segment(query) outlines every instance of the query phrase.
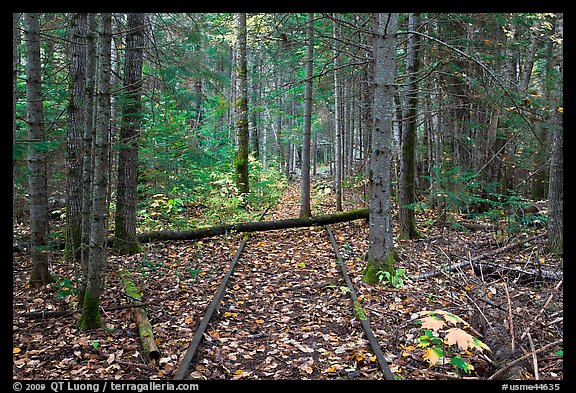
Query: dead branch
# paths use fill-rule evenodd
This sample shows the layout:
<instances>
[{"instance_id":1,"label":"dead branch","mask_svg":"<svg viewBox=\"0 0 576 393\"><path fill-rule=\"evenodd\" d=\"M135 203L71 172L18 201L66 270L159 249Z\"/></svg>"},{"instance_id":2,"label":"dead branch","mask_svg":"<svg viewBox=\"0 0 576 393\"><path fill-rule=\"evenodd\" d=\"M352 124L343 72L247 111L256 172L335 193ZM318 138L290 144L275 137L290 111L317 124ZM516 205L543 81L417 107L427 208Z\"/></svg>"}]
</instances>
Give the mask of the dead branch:
<instances>
[{"instance_id":1,"label":"dead branch","mask_svg":"<svg viewBox=\"0 0 576 393\"><path fill-rule=\"evenodd\" d=\"M54 311L41 310L37 311L14 314L13 317L15 318L24 317L22 318L40 319L53 318L58 317L62 317L71 315L82 312L79 310L56 310ZM139 307L143 307L154 303L150 302L141 302L137 303L121 305L106 307L103 308L104 311L112 311L131 308Z\"/></svg>"},{"instance_id":2,"label":"dead branch","mask_svg":"<svg viewBox=\"0 0 576 393\"><path fill-rule=\"evenodd\" d=\"M463 256L464 261L454 264L422 274L414 276L413 279L418 280L437 276L444 272L453 271L469 264L480 265L495 265L502 268L516 270L516 269L492 263L480 262L484 259L491 257L519 246L526 243L539 239L547 235L545 232L523 240L519 240L502 247L482 254L470 259L465 259ZM546 271L546 278L551 278L559 276L554 272L550 272ZM535 273L528 270L522 271L528 274L533 274ZM538 271L538 274L542 274L545 271Z\"/></svg>"}]
</instances>

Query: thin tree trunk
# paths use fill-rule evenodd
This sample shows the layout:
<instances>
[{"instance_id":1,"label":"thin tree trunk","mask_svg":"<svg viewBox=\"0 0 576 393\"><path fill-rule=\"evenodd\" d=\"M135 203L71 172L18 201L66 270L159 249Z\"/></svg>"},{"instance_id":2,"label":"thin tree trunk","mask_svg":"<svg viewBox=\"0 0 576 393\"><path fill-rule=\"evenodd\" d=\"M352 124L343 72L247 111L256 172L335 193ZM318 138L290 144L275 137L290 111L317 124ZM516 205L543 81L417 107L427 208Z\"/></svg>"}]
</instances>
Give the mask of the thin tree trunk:
<instances>
[{"instance_id":1,"label":"thin tree trunk","mask_svg":"<svg viewBox=\"0 0 576 393\"><path fill-rule=\"evenodd\" d=\"M146 14L142 13L129 13L127 24L126 51L124 67L124 95L122 113L122 120L120 133L118 165L117 192L115 222L115 247L120 254L133 254L140 251L136 230L136 220L138 169L138 152L142 106L141 102L142 88L142 69Z\"/></svg>"},{"instance_id":2,"label":"thin tree trunk","mask_svg":"<svg viewBox=\"0 0 576 393\"><path fill-rule=\"evenodd\" d=\"M394 112L394 84L396 53L397 14L391 13L375 14L375 30L373 54L374 64L374 105L373 109L374 123L371 160L369 212L370 217L369 230L369 244L366 269L364 271L364 280L369 283L377 282L377 272L381 270L393 272L395 255L392 234L392 224L390 191L391 147Z\"/></svg>"},{"instance_id":3,"label":"thin tree trunk","mask_svg":"<svg viewBox=\"0 0 576 393\"><path fill-rule=\"evenodd\" d=\"M248 117L247 78L247 73L246 44L247 38L246 17L246 13L239 13L237 17L238 39L238 52L237 75L239 88L238 95L236 102L236 126L238 138L238 148L235 162L236 174L236 185L240 194L249 194L249 188L248 162L249 142Z\"/></svg>"},{"instance_id":4,"label":"thin tree trunk","mask_svg":"<svg viewBox=\"0 0 576 393\"><path fill-rule=\"evenodd\" d=\"M93 161L94 122L95 110L94 106L95 86L96 54L96 13L88 13L88 24L86 54L86 63L85 76L86 80L85 99L85 125L82 137L83 141L82 174L82 219L81 226L82 230L81 239L81 279L78 305L79 309L83 308L83 303L85 295L89 268L89 248L91 227L90 220L90 213L92 209L92 179Z\"/></svg>"},{"instance_id":5,"label":"thin tree trunk","mask_svg":"<svg viewBox=\"0 0 576 393\"><path fill-rule=\"evenodd\" d=\"M12 137L13 145L13 160L15 156L17 124L16 119L17 113L18 91L18 76L19 54L20 39L19 26L19 21L22 14L20 13L13 13L13 109L13 139ZM13 223L15 223L17 215L16 202L15 182L13 181L12 203ZM16 165L13 165L13 180L16 175Z\"/></svg>"},{"instance_id":6,"label":"thin tree trunk","mask_svg":"<svg viewBox=\"0 0 576 393\"><path fill-rule=\"evenodd\" d=\"M108 163L110 116L110 82L111 60L111 13L100 13L98 17L98 33L97 56L98 61L97 74L97 99L94 148L93 197L91 216L91 230L89 252L89 266L82 312L78 326L83 329L91 329L99 327L102 322L100 316L100 298L102 294L106 259L106 238L108 205L107 201L108 175Z\"/></svg>"},{"instance_id":7,"label":"thin tree trunk","mask_svg":"<svg viewBox=\"0 0 576 393\"><path fill-rule=\"evenodd\" d=\"M558 63L558 69L559 79L557 86L552 95L552 106L553 113L552 117L553 121L552 133L553 147L550 168L549 203L548 226L548 250L556 254L563 254L563 98L562 94L563 70L563 45L561 40L557 45L555 52ZM555 34L558 38L563 39L563 14L556 14L556 30Z\"/></svg>"},{"instance_id":8,"label":"thin tree trunk","mask_svg":"<svg viewBox=\"0 0 576 393\"><path fill-rule=\"evenodd\" d=\"M86 121L85 79L86 57L86 39L88 26L86 13L75 13L72 17L72 23L70 29L70 57L69 73L70 77L69 88L70 99L68 109L67 150L66 162L67 170L67 209L66 213L68 229L67 234L67 247L71 260L76 261L81 260L82 208L82 138Z\"/></svg>"},{"instance_id":9,"label":"thin tree trunk","mask_svg":"<svg viewBox=\"0 0 576 393\"><path fill-rule=\"evenodd\" d=\"M336 20L336 14L334 14L333 28L334 46L334 116L335 140L334 149L335 153L334 157L335 161L335 180L336 211L342 211L342 129L341 96L341 89L339 63L339 52L337 42L339 35L338 26Z\"/></svg>"},{"instance_id":10,"label":"thin tree trunk","mask_svg":"<svg viewBox=\"0 0 576 393\"><path fill-rule=\"evenodd\" d=\"M405 95L405 108L403 116L404 125L401 140L400 178L399 193L399 237L403 239L411 239L418 236L416 225L414 205L416 201L415 181L416 165L415 153L417 124L418 86L416 79L416 75L419 70L419 35L411 34L408 39L407 57L406 61L407 83ZM413 31L418 31L420 23L418 14L410 13L408 17L408 30Z\"/></svg>"},{"instance_id":11,"label":"thin tree trunk","mask_svg":"<svg viewBox=\"0 0 576 393\"><path fill-rule=\"evenodd\" d=\"M29 129L28 135L30 142L28 159L30 204L30 239L32 266L32 270L29 282L32 287L39 287L54 281L48 270L48 251L47 246L49 230L48 215L47 176L45 138L43 123L43 105L41 79L40 34L39 13L26 13L24 19L24 27L26 43L26 79L27 117Z\"/></svg>"},{"instance_id":12,"label":"thin tree trunk","mask_svg":"<svg viewBox=\"0 0 576 393\"><path fill-rule=\"evenodd\" d=\"M313 13L308 13L307 35L306 76L304 104L304 130L302 144L301 175L301 180L300 217L311 217L310 196L310 170L311 128L312 106L312 83L313 61Z\"/></svg>"}]
</instances>

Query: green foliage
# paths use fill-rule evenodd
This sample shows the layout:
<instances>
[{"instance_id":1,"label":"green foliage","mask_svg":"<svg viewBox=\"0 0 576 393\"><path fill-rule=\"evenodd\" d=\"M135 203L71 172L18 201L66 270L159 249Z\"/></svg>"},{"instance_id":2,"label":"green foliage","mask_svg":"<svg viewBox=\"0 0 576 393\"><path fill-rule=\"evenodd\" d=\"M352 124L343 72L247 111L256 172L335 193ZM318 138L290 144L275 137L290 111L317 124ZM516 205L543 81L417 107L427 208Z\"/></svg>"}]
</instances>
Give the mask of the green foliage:
<instances>
[{"instance_id":1,"label":"green foliage","mask_svg":"<svg viewBox=\"0 0 576 393\"><path fill-rule=\"evenodd\" d=\"M404 278L406 277L405 270L401 268L396 268L393 273L386 270L378 270L376 274L377 278L378 278L378 282L388 285L388 284L395 288L401 288L404 284Z\"/></svg>"},{"instance_id":2,"label":"green foliage","mask_svg":"<svg viewBox=\"0 0 576 393\"><path fill-rule=\"evenodd\" d=\"M366 320L367 318L364 310L359 302L360 301L355 301L353 305L354 306L354 310L355 316L356 316L361 320Z\"/></svg>"},{"instance_id":3,"label":"green foliage","mask_svg":"<svg viewBox=\"0 0 576 393\"><path fill-rule=\"evenodd\" d=\"M58 299L66 298L71 295L76 295L80 292L76 287L75 283L71 279L67 278L61 279L56 279L55 285L57 290L56 297Z\"/></svg>"},{"instance_id":4,"label":"green foliage","mask_svg":"<svg viewBox=\"0 0 576 393\"><path fill-rule=\"evenodd\" d=\"M456 315L443 310L435 310L433 311L422 311L418 314L423 317L414 320L413 323L420 326L421 335L417 337L417 347L423 348L422 358L428 362L431 367L437 365L450 364L458 371L463 371L469 374L474 368L470 361L475 351L480 352L491 349L477 338L469 334L465 329L470 326L463 319Z\"/></svg>"}]
</instances>

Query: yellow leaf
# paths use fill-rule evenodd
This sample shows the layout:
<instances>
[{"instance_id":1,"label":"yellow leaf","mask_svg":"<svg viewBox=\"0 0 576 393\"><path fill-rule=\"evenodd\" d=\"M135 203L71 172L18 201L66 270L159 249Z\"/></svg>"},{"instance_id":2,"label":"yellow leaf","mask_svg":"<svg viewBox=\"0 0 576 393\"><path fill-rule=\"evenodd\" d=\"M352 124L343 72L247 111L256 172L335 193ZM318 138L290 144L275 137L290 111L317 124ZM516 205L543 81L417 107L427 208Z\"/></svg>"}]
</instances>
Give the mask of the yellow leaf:
<instances>
[{"instance_id":1,"label":"yellow leaf","mask_svg":"<svg viewBox=\"0 0 576 393\"><path fill-rule=\"evenodd\" d=\"M355 357L356 361L362 361L365 357L365 355L357 353L356 352Z\"/></svg>"},{"instance_id":2,"label":"yellow leaf","mask_svg":"<svg viewBox=\"0 0 576 393\"><path fill-rule=\"evenodd\" d=\"M243 374L243 370L241 369L239 369L233 372L235 373L233 374L237 375L241 375Z\"/></svg>"},{"instance_id":3,"label":"yellow leaf","mask_svg":"<svg viewBox=\"0 0 576 393\"><path fill-rule=\"evenodd\" d=\"M264 323L264 320L260 319L256 319L255 322L258 324L260 324Z\"/></svg>"},{"instance_id":4,"label":"yellow leaf","mask_svg":"<svg viewBox=\"0 0 576 393\"><path fill-rule=\"evenodd\" d=\"M324 372L333 373L337 371L337 369L336 365L334 365L330 366L331 367L325 369Z\"/></svg>"},{"instance_id":5,"label":"yellow leaf","mask_svg":"<svg viewBox=\"0 0 576 393\"><path fill-rule=\"evenodd\" d=\"M431 366L436 365L438 361L442 359L442 355L441 357L436 349L437 348L427 348L424 353L423 358L429 362Z\"/></svg>"},{"instance_id":6,"label":"yellow leaf","mask_svg":"<svg viewBox=\"0 0 576 393\"><path fill-rule=\"evenodd\" d=\"M21 352L21 349L17 347L16 347L14 348L13 349L13 354L17 354Z\"/></svg>"}]
</instances>

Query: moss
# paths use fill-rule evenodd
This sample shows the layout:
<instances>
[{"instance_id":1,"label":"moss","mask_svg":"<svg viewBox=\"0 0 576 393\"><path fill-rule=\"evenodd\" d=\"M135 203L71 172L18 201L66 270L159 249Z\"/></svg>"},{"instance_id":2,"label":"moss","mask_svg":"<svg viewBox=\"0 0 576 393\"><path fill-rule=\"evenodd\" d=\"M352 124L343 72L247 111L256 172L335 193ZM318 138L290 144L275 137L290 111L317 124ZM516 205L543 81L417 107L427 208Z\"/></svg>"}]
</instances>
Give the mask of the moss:
<instances>
[{"instance_id":1,"label":"moss","mask_svg":"<svg viewBox=\"0 0 576 393\"><path fill-rule=\"evenodd\" d=\"M79 329L84 330L96 329L102 326L102 322L99 309L100 309L100 304L99 299L95 298L87 291L84 298L83 305L82 314L77 324Z\"/></svg>"},{"instance_id":2,"label":"moss","mask_svg":"<svg viewBox=\"0 0 576 393\"><path fill-rule=\"evenodd\" d=\"M398 258L398 253L393 249L383 261L378 261L372 258L368 258L365 269L362 271L363 277L363 281L369 284L377 284L379 281L377 275L378 271L387 271L391 273L389 274L394 274L394 263Z\"/></svg>"},{"instance_id":3,"label":"moss","mask_svg":"<svg viewBox=\"0 0 576 393\"><path fill-rule=\"evenodd\" d=\"M129 272L125 270L121 270L119 274L122 280L122 284L124 285L125 289L125 293L130 297L137 300L141 300L142 298L142 294L134 282L130 280L130 274Z\"/></svg>"}]
</instances>

